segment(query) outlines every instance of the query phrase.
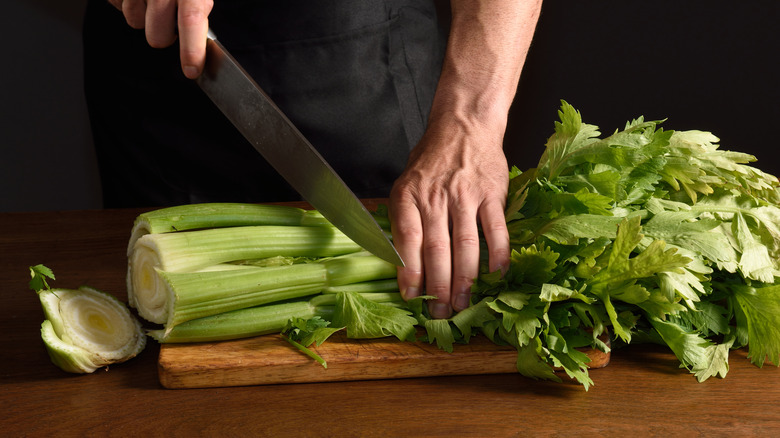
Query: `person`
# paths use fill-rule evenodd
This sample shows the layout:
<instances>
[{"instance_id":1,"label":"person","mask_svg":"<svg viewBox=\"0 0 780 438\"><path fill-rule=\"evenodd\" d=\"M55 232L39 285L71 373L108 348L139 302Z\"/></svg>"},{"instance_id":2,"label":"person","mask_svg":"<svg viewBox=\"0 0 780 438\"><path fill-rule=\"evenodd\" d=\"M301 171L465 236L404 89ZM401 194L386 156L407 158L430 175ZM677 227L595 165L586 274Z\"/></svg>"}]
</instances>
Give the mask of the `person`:
<instances>
[{"instance_id":1,"label":"person","mask_svg":"<svg viewBox=\"0 0 780 438\"><path fill-rule=\"evenodd\" d=\"M107 206L119 197L130 203L173 203L240 199L269 202L295 196L249 149L230 149L224 145L241 142L196 92L192 80L203 70L207 32L209 27L359 196L388 196L394 243L406 266L398 268L399 289L406 300L424 293L439 298L428 302L432 317L446 318L468 306L471 286L478 273L480 250L478 228L482 229L488 247L489 269L506 271L509 261L509 238L503 213L508 183L508 165L502 148L507 118L540 12L541 0L450 1L449 22L442 32L440 7L433 0L244 2L223 0L107 0L122 14L107 12L105 0L91 0L85 19L85 86ZM143 30L143 36L117 29L120 18L130 29ZM167 52L179 47L175 73ZM318 99L329 91L339 99ZM135 135L142 130L157 132L146 136ZM256 187L272 187L271 191L259 192ZM174 127L155 131L163 123ZM142 37L148 46L139 47Z\"/></svg>"}]
</instances>

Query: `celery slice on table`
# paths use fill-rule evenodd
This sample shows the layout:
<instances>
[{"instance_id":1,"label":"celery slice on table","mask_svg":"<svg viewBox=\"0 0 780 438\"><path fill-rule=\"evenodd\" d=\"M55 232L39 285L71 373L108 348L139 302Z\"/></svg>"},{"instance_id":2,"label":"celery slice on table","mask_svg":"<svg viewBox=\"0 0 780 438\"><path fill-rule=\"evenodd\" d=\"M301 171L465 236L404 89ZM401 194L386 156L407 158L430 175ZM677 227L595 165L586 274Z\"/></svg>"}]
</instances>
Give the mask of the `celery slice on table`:
<instances>
[{"instance_id":1,"label":"celery slice on table","mask_svg":"<svg viewBox=\"0 0 780 438\"><path fill-rule=\"evenodd\" d=\"M130 312L126 306L110 294L87 287L76 289L48 289L37 291L46 318L41 327L41 335L52 362L65 371L75 373L90 373L101 367L126 361L134 357L144 349L146 342L146 337L140 324Z\"/></svg>"}]
</instances>

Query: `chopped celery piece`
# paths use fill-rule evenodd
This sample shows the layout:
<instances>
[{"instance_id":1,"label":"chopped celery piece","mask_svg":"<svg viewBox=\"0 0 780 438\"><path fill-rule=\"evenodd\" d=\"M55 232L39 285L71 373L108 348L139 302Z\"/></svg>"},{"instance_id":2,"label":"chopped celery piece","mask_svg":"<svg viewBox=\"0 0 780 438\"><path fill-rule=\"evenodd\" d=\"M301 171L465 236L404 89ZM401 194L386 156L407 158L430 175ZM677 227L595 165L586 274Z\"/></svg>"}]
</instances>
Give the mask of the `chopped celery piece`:
<instances>
[{"instance_id":1,"label":"chopped celery piece","mask_svg":"<svg viewBox=\"0 0 780 438\"><path fill-rule=\"evenodd\" d=\"M46 318L41 327L41 335L52 362L65 371L73 373L90 373L101 367L126 361L140 353L145 346L146 337L140 324L123 304L110 294L86 287L74 290L68 289L48 289L37 291Z\"/></svg>"}]
</instances>

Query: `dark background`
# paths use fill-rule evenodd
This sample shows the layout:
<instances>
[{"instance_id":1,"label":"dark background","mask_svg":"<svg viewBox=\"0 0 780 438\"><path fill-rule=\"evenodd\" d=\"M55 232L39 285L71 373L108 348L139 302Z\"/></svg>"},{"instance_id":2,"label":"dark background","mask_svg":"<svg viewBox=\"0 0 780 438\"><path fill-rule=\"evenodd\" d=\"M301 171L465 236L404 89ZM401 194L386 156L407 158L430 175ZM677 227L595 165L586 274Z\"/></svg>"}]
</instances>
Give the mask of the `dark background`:
<instances>
[{"instance_id":1,"label":"dark background","mask_svg":"<svg viewBox=\"0 0 780 438\"><path fill-rule=\"evenodd\" d=\"M546 0L512 111L505 143L509 163L524 169L535 165L552 130L562 98L581 111L584 122L599 126L605 135L623 127L627 121L642 115L648 120L665 119L664 129L711 131L721 139L721 148L751 153L758 157L757 167L780 176L776 128L780 119L780 71L778 67L780 6L776 0L746 1L665 0L661 1L623 0L606 1ZM0 211L42 211L101 208L99 183L83 95L80 27L85 0L11 0L4 4L0 20L6 35L0 81Z\"/></svg>"},{"instance_id":2,"label":"dark background","mask_svg":"<svg viewBox=\"0 0 780 438\"><path fill-rule=\"evenodd\" d=\"M0 211L39 211L100 208L100 191L96 164L83 93L82 77L81 22L86 0L3 0L0 16L0 27L3 31L3 46L0 64Z\"/></svg>"},{"instance_id":3,"label":"dark background","mask_svg":"<svg viewBox=\"0 0 780 438\"><path fill-rule=\"evenodd\" d=\"M599 126L603 136L623 128L628 121L642 115L647 120L664 120L663 129L709 131L720 138L721 149L753 153L759 160L752 164L775 175L780 175L778 132L780 125L780 34L777 23L780 18L780 3L775 0L749 1L658 0L570 1L547 0L544 6L512 111L505 144L509 161L522 169L536 165L547 138L552 134L561 98L581 111L584 122Z\"/></svg>"}]
</instances>

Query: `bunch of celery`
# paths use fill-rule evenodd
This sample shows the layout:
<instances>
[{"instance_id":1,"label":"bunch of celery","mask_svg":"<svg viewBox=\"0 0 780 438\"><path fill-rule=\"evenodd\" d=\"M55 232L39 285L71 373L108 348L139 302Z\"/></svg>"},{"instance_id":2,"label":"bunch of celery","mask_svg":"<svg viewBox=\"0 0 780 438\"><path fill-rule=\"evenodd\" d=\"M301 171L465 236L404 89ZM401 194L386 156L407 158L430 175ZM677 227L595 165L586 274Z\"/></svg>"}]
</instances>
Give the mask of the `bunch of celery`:
<instances>
[{"instance_id":1,"label":"bunch of celery","mask_svg":"<svg viewBox=\"0 0 780 438\"><path fill-rule=\"evenodd\" d=\"M315 211L283 206L236 204L199 204L161 209L140 215L134 224L128 248L128 294L130 303L145 320L164 325L162 329L149 331L150 335L161 342L190 342L231 339L281 331L292 318L332 317L334 307L351 299L389 303L393 313L402 302L395 279L396 267L364 251Z\"/></svg>"},{"instance_id":2,"label":"bunch of celery","mask_svg":"<svg viewBox=\"0 0 780 438\"><path fill-rule=\"evenodd\" d=\"M506 215L512 246L511 265L505 277L484 271L473 288L472 305L447 322L422 320L430 338L446 349L479 331L497 342L518 348L518 371L533 378L558 379L551 367L560 367L586 387L592 384L587 371L587 358L576 347L608 348L598 337L608 332L615 336L614 345L642 342L665 344L700 381L728 372L728 350L748 346L750 360L759 367L767 361L780 365L780 204L777 178L746 164L756 159L743 153L718 150L716 136L700 131L664 131L656 121L633 120L614 134L601 139L597 127L582 122L579 112L563 101L558 122L537 167L523 172L512 169Z\"/></svg>"}]
</instances>

